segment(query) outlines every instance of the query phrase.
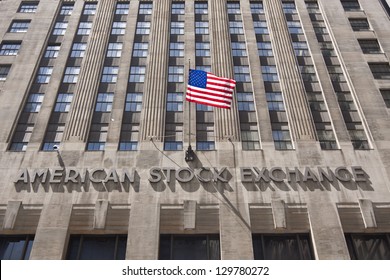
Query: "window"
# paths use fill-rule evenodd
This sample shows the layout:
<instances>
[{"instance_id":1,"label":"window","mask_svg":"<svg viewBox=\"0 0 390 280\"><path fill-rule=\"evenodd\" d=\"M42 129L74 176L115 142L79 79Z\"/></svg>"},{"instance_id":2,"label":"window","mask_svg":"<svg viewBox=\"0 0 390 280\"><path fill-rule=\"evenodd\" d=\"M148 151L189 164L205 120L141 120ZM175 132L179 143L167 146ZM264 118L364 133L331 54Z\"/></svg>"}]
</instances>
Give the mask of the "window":
<instances>
[{"instance_id":1,"label":"window","mask_svg":"<svg viewBox=\"0 0 390 280\"><path fill-rule=\"evenodd\" d=\"M150 31L150 26L151 26L150 22L137 22L136 34L145 35L149 35Z\"/></svg>"},{"instance_id":2,"label":"window","mask_svg":"<svg viewBox=\"0 0 390 280\"><path fill-rule=\"evenodd\" d=\"M31 112L35 113L39 112L40 109L44 98L44 94L42 93L35 93L29 95L25 106L24 109L25 112Z\"/></svg>"},{"instance_id":3,"label":"window","mask_svg":"<svg viewBox=\"0 0 390 280\"><path fill-rule=\"evenodd\" d=\"M351 19L351 18L349 19L352 29L355 31L365 31L370 30L370 27L368 22L367 19Z\"/></svg>"},{"instance_id":4,"label":"window","mask_svg":"<svg viewBox=\"0 0 390 280\"><path fill-rule=\"evenodd\" d=\"M59 146L61 142L63 135L65 124L51 123L52 124L49 123L46 133L42 148L43 151L53 151L55 145Z\"/></svg>"},{"instance_id":5,"label":"window","mask_svg":"<svg viewBox=\"0 0 390 280\"><path fill-rule=\"evenodd\" d=\"M171 22L171 26L170 30L171 34L178 35L183 35L184 33L184 22L180 22L182 21L178 22Z\"/></svg>"},{"instance_id":6,"label":"window","mask_svg":"<svg viewBox=\"0 0 390 280\"><path fill-rule=\"evenodd\" d=\"M262 72L263 80L266 82L275 82L279 81L277 71L276 66L261 66L262 70Z\"/></svg>"},{"instance_id":7,"label":"window","mask_svg":"<svg viewBox=\"0 0 390 280\"><path fill-rule=\"evenodd\" d=\"M32 2L28 1L30 2L22 2L19 8L18 12L21 13L35 13L38 7L38 2Z\"/></svg>"},{"instance_id":8,"label":"window","mask_svg":"<svg viewBox=\"0 0 390 280\"><path fill-rule=\"evenodd\" d=\"M27 32L30 22L31 21L13 21L11 24L10 29L9 27L9 32L14 33L18 33Z\"/></svg>"},{"instance_id":9,"label":"window","mask_svg":"<svg viewBox=\"0 0 390 280\"><path fill-rule=\"evenodd\" d=\"M313 251L310 238L308 234L274 235L266 235L254 234L252 237L254 253L254 259L257 260L309 260L314 259Z\"/></svg>"},{"instance_id":10,"label":"window","mask_svg":"<svg viewBox=\"0 0 390 280\"><path fill-rule=\"evenodd\" d=\"M220 243L218 235L160 235L160 239L159 258L161 260L220 260Z\"/></svg>"},{"instance_id":11,"label":"window","mask_svg":"<svg viewBox=\"0 0 390 280\"><path fill-rule=\"evenodd\" d=\"M232 52L233 56L236 56L243 57L247 56L246 46L245 42L232 42Z\"/></svg>"},{"instance_id":12,"label":"window","mask_svg":"<svg viewBox=\"0 0 390 280\"><path fill-rule=\"evenodd\" d=\"M208 6L207 2L195 2L195 14L208 14Z\"/></svg>"},{"instance_id":13,"label":"window","mask_svg":"<svg viewBox=\"0 0 390 280\"><path fill-rule=\"evenodd\" d=\"M241 129L242 149L245 150L256 150L260 149L259 135L258 132L256 123L251 123L253 124L247 123L241 123L240 125Z\"/></svg>"},{"instance_id":14,"label":"window","mask_svg":"<svg viewBox=\"0 0 390 280\"><path fill-rule=\"evenodd\" d=\"M196 48L196 56L201 57L210 57L210 43L208 42L197 42L195 46Z\"/></svg>"},{"instance_id":15,"label":"window","mask_svg":"<svg viewBox=\"0 0 390 280\"><path fill-rule=\"evenodd\" d=\"M314 66L312 65L306 65L302 66L299 66L301 73L302 78L304 82L317 82L318 80L315 70ZM341 72L341 76L343 77L342 70ZM340 76L340 74L336 74L338 75L339 78ZM340 68L341 70L341 67Z\"/></svg>"},{"instance_id":16,"label":"window","mask_svg":"<svg viewBox=\"0 0 390 280\"><path fill-rule=\"evenodd\" d=\"M127 93L126 97L125 110L127 112L140 112L142 108L142 97L143 97L142 93Z\"/></svg>"},{"instance_id":17,"label":"window","mask_svg":"<svg viewBox=\"0 0 390 280\"><path fill-rule=\"evenodd\" d=\"M184 3L172 3L172 14L185 14L185 7Z\"/></svg>"},{"instance_id":18,"label":"window","mask_svg":"<svg viewBox=\"0 0 390 280\"><path fill-rule=\"evenodd\" d=\"M285 109L283 101L283 97L281 92L266 92L266 95L267 103L269 111L285 111Z\"/></svg>"},{"instance_id":19,"label":"window","mask_svg":"<svg viewBox=\"0 0 390 280\"><path fill-rule=\"evenodd\" d=\"M269 57L273 57L272 45L271 42L259 42L257 43L258 51L258 55L260 56Z\"/></svg>"},{"instance_id":20,"label":"window","mask_svg":"<svg viewBox=\"0 0 390 280\"><path fill-rule=\"evenodd\" d=\"M264 14L263 4L261 3L250 3L251 13L254 14Z\"/></svg>"},{"instance_id":21,"label":"window","mask_svg":"<svg viewBox=\"0 0 390 280\"><path fill-rule=\"evenodd\" d=\"M115 14L118 15L127 15L129 12L129 3L127 2L119 2L121 3L117 3L116 8Z\"/></svg>"},{"instance_id":22,"label":"window","mask_svg":"<svg viewBox=\"0 0 390 280\"><path fill-rule=\"evenodd\" d=\"M58 57L59 52L60 48L60 45L48 45L45 52L44 57L47 58L54 58Z\"/></svg>"},{"instance_id":23,"label":"window","mask_svg":"<svg viewBox=\"0 0 390 280\"><path fill-rule=\"evenodd\" d=\"M113 99L114 97L114 93L98 93L96 106L95 111L100 112L111 112L112 108Z\"/></svg>"},{"instance_id":24,"label":"window","mask_svg":"<svg viewBox=\"0 0 390 280\"><path fill-rule=\"evenodd\" d=\"M15 151L26 151L27 145L30 139L34 126L31 124L18 124L14 135L12 144L10 148L10 150Z\"/></svg>"},{"instance_id":25,"label":"window","mask_svg":"<svg viewBox=\"0 0 390 280\"><path fill-rule=\"evenodd\" d=\"M88 3L90 4L85 4L83 12L83 15L95 15L97 6L97 3Z\"/></svg>"},{"instance_id":26,"label":"window","mask_svg":"<svg viewBox=\"0 0 390 280\"><path fill-rule=\"evenodd\" d=\"M134 43L133 52L133 57L147 57L148 53L148 43Z\"/></svg>"},{"instance_id":27,"label":"window","mask_svg":"<svg viewBox=\"0 0 390 280\"><path fill-rule=\"evenodd\" d=\"M77 35L89 35L92 27L92 22L80 22L79 25L77 32Z\"/></svg>"},{"instance_id":28,"label":"window","mask_svg":"<svg viewBox=\"0 0 390 280\"><path fill-rule=\"evenodd\" d=\"M303 29L302 31L301 25L299 21L287 21L287 24L289 31L290 34L303 34Z\"/></svg>"},{"instance_id":29,"label":"window","mask_svg":"<svg viewBox=\"0 0 390 280\"><path fill-rule=\"evenodd\" d=\"M276 150L283 150L292 149L292 145L291 141L290 134L287 128L282 129L284 130L272 130L272 134Z\"/></svg>"},{"instance_id":30,"label":"window","mask_svg":"<svg viewBox=\"0 0 390 280\"><path fill-rule=\"evenodd\" d=\"M389 80L390 78L390 66L388 63L384 63L372 64L370 62L369 66L373 75L375 79L384 79Z\"/></svg>"},{"instance_id":31,"label":"window","mask_svg":"<svg viewBox=\"0 0 390 280\"><path fill-rule=\"evenodd\" d=\"M198 122L196 126L196 138L197 136L196 149L199 150L215 150L215 132L214 123L209 122L205 123L200 123ZM207 108L214 108L210 106L202 106L206 108L206 110L197 110L200 111L207 111Z\"/></svg>"},{"instance_id":32,"label":"window","mask_svg":"<svg viewBox=\"0 0 390 280\"><path fill-rule=\"evenodd\" d=\"M390 234L346 234L345 236L350 256L352 260L390 260Z\"/></svg>"},{"instance_id":33,"label":"window","mask_svg":"<svg viewBox=\"0 0 390 280\"><path fill-rule=\"evenodd\" d=\"M231 21L230 20L229 25L230 34L244 34L243 23L240 21Z\"/></svg>"},{"instance_id":34,"label":"window","mask_svg":"<svg viewBox=\"0 0 390 280\"><path fill-rule=\"evenodd\" d=\"M10 70L11 66L12 65L0 65L0 81L5 81Z\"/></svg>"},{"instance_id":35,"label":"window","mask_svg":"<svg viewBox=\"0 0 390 280\"><path fill-rule=\"evenodd\" d=\"M170 57L184 57L184 43L182 42L173 42L175 43L170 43Z\"/></svg>"},{"instance_id":36,"label":"window","mask_svg":"<svg viewBox=\"0 0 390 280\"><path fill-rule=\"evenodd\" d=\"M368 54L375 54L382 53L381 49L377 40L375 39L370 40L366 39L367 40L360 39L362 40L358 40L358 41L363 52L363 53Z\"/></svg>"},{"instance_id":37,"label":"window","mask_svg":"<svg viewBox=\"0 0 390 280\"><path fill-rule=\"evenodd\" d=\"M346 79L343 73L341 66L327 66L328 72L332 82L346 82Z\"/></svg>"},{"instance_id":38,"label":"window","mask_svg":"<svg viewBox=\"0 0 390 280\"><path fill-rule=\"evenodd\" d=\"M166 123L165 128L165 135L164 150L170 150L174 151L183 149L183 144L182 140L183 136L183 124L181 123Z\"/></svg>"},{"instance_id":39,"label":"window","mask_svg":"<svg viewBox=\"0 0 390 280\"><path fill-rule=\"evenodd\" d=\"M17 55L21 45L21 43L14 42L11 42L7 43L2 43L0 47L0 55L7 55L5 56Z\"/></svg>"},{"instance_id":40,"label":"window","mask_svg":"<svg viewBox=\"0 0 390 280\"><path fill-rule=\"evenodd\" d=\"M390 109L390 89L381 89L380 91L383 98L388 109L389 107Z\"/></svg>"},{"instance_id":41,"label":"window","mask_svg":"<svg viewBox=\"0 0 390 280\"><path fill-rule=\"evenodd\" d=\"M209 23L207 22L200 21L196 21L195 24L195 34L209 34Z\"/></svg>"},{"instance_id":42,"label":"window","mask_svg":"<svg viewBox=\"0 0 390 280\"><path fill-rule=\"evenodd\" d=\"M319 6L317 2L307 2L305 3L308 10L309 14L320 14L321 12L319 8Z\"/></svg>"},{"instance_id":43,"label":"window","mask_svg":"<svg viewBox=\"0 0 390 280\"><path fill-rule=\"evenodd\" d=\"M129 83L130 82L136 82L143 83L145 79L146 67L144 66L132 66L130 69Z\"/></svg>"},{"instance_id":44,"label":"window","mask_svg":"<svg viewBox=\"0 0 390 280\"><path fill-rule=\"evenodd\" d=\"M151 3L141 3L139 7L139 14L149 15L153 14L152 13L153 4Z\"/></svg>"},{"instance_id":45,"label":"window","mask_svg":"<svg viewBox=\"0 0 390 280\"><path fill-rule=\"evenodd\" d=\"M360 6L358 1L356 0L342 0L341 3L345 11L358 11L360 10Z\"/></svg>"},{"instance_id":46,"label":"window","mask_svg":"<svg viewBox=\"0 0 390 280\"><path fill-rule=\"evenodd\" d=\"M322 55L325 57L329 57L336 56L336 52L335 51L332 43L330 42L319 42L321 49Z\"/></svg>"},{"instance_id":47,"label":"window","mask_svg":"<svg viewBox=\"0 0 390 280\"><path fill-rule=\"evenodd\" d=\"M238 14L242 13L240 11L240 5L241 4L237 3L228 2L227 5L227 10L228 14Z\"/></svg>"},{"instance_id":48,"label":"window","mask_svg":"<svg viewBox=\"0 0 390 280\"><path fill-rule=\"evenodd\" d=\"M126 22L113 22L112 31L111 29L111 34L116 35L121 35L125 34L126 24Z\"/></svg>"},{"instance_id":49,"label":"window","mask_svg":"<svg viewBox=\"0 0 390 280\"><path fill-rule=\"evenodd\" d=\"M117 77L119 69L119 67L112 67L106 66L103 68L103 72L101 82L108 83L116 83L117 81Z\"/></svg>"},{"instance_id":50,"label":"window","mask_svg":"<svg viewBox=\"0 0 390 280\"><path fill-rule=\"evenodd\" d=\"M57 112L69 112L70 106L73 99L73 94L71 93L59 93L57 97L57 98L54 111Z\"/></svg>"},{"instance_id":51,"label":"window","mask_svg":"<svg viewBox=\"0 0 390 280\"><path fill-rule=\"evenodd\" d=\"M237 92L237 96L238 108L239 111L255 111L254 102L253 92Z\"/></svg>"},{"instance_id":52,"label":"window","mask_svg":"<svg viewBox=\"0 0 390 280\"><path fill-rule=\"evenodd\" d=\"M87 145L87 150L90 151L103 151L105 148L105 143L107 136L108 128L108 124L106 123L92 123L89 135L89 141Z\"/></svg>"},{"instance_id":53,"label":"window","mask_svg":"<svg viewBox=\"0 0 390 280\"><path fill-rule=\"evenodd\" d=\"M182 66L169 66L168 71L168 82L184 82L184 67Z\"/></svg>"},{"instance_id":54,"label":"window","mask_svg":"<svg viewBox=\"0 0 390 280\"><path fill-rule=\"evenodd\" d=\"M199 70L207 72L211 72L211 66L209 65L206 65L202 66L196 66L196 70Z\"/></svg>"},{"instance_id":55,"label":"window","mask_svg":"<svg viewBox=\"0 0 390 280\"><path fill-rule=\"evenodd\" d=\"M66 260L125 260L127 241L127 235L71 235L70 237Z\"/></svg>"},{"instance_id":56,"label":"window","mask_svg":"<svg viewBox=\"0 0 390 280\"><path fill-rule=\"evenodd\" d=\"M61 36L65 34L68 24L67 22L56 22L53 30L53 35Z\"/></svg>"},{"instance_id":57,"label":"window","mask_svg":"<svg viewBox=\"0 0 390 280\"><path fill-rule=\"evenodd\" d=\"M249 70L249 66L234 66L234 77L237 82L251 82L250 74Z\"/></svg>"},{"instance_id":58,"label":"window","mask_svg":"<svg viewBox=\"0 0 390 280\"><path fill-rule=\"evenodd\" d=\"M282 4L283 10L285 14L296 14L297 12L295 7L295 3L287 2L283 2Z\"/></svg>"},{"instance_id":59,"label":"window","mask_svg":"<svg viewBox=\"0 0 390 280\"><path fill-rule=\"evenodd\" d=\"M34 237L29 235L19 236L12 236L2 235L0 238L0 260L25 260L29 259L29 258L34 240Z\"/></svg>"},{"instance_id":60,"label":"window","mask_svg":"<svg viewBox=\"0 0 390 280\"><path fill-rule=\"evenodd\" d=\"M113 57L117 58L121 57L122 49L123 44L121 43L110 43L108 44L107 57Z\"/></svg>"},{"instance_id":61,"label":"window","mask_svg":"<svg viewBox=\"0 0 390 280\"><path fill-rule=\"evenodd\" d=\"M140 125L136 124L123 123L122 126L120 140L119 146L119 150L124 151L136 151L138 148L138 144L139 130L139 126Z\"/></svg>"},{"instance_id":62,"label":"window","mask_svg":"<svg viewBox=\"0 0 390 280\"><path fill-rule=\"evenodd\" d=\"M308 46L306 42L293 42L293 46L294 50L296 56L310 56L309 49L308 51Z\"/></svg>"},{"instance_id":63,"label":"window","mask_svg":"<svg viewBox=\"0 0 390 280\"><path fill-rule=\"evenodd\" d=\"M79 72L80 74L80 67L66 67L64 76L63 81L63 83L77 83Z\"/></svg>"},{"instance_id":64,"label":"window","mask_svg":"<svg viewBox=\"0 0 390 280\"><path fill-rule=\"evenodd\" d=\"M269 34L269 31L268 30L266 21L254 21L254 29L256 34Z\"/></svg>"},{"instance_id":65,"label":"window","mask_svg":"<svg viewBox=\"0 0 390 280\"><path fill-rule=\"evenodd\" d=\"M168 93L167 96L167 111L182 112L183 110L183 93Z\"/></svg>"},{"instance_id":66,"label":"window","mask_svg":"<svg viewBox=\"0 0 390 280\"><path fill-rule=\"evenodd\" d=\"M65 4L61 6L60 15L62 15L67 16L72 14L73 8L73 4Z\"/></svg>"},{"instance_id":67,"label":"window","mask_svg":"<svg viewBox=\"0 0 390 280\"><path fill-rule=\"evenodd\" d=\"M85 52L87 45L87 43L74 43L72 47L71 53L70 57L76 58L80 58L84 57Z\"/></svg>"},{"instance_id":68,"label":"window","mask_svg":"<svg viewBox=\"0 0 390 280\"><path fill-rule=\"evenodd\" d=\"M42 84L49 83L51 75L53 71L53 67L40 67L38 70L37 76L36 79L36 83Z\"/></svg>"}]
</instances>

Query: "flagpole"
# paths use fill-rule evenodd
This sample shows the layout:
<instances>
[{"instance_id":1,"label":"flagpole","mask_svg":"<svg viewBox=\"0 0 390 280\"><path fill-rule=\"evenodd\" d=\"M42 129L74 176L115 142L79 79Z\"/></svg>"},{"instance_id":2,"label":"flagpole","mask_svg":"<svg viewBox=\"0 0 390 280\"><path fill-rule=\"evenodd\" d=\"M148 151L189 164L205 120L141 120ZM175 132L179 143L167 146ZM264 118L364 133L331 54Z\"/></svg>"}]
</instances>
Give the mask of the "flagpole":
<instances>
[{"instance_id":1,"label":"flagpole","mask_svg":"<svg viewBox=\"0 0 390 280\"><path fill-rule=\"evenodd\" d=\"M185 153L185 160L186 162L193 161L195 155L193 149L192 151L191 142L191 105L192 105L190 101L188 101L189 103L189 145L187 150ZM189 65L188 72L188 79L190 78L189 76L191 64L191 60L189 58L188 65ZM188 87L188 82L187 84L187 89Z\"/></svg>"}]
</instances>

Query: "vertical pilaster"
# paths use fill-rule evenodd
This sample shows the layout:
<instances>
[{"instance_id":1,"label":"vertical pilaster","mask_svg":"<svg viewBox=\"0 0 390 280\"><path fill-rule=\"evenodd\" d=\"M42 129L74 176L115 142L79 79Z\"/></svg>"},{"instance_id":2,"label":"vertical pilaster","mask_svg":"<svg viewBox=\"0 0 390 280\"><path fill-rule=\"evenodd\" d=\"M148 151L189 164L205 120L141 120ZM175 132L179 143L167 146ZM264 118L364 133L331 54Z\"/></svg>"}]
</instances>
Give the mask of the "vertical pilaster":
<instances>
[{"instance_id":1,"label":"vertical pilaster","mask_svg":"<svg viewBox=\"0 0 390 280\"><path fill-rule=\"evenodd\" d=\"M171 0L161 0L159 1L154 1L153 13L149 45L149 57L145 79L144 99L142 117L142 123L140 128L141 140L148 140L152 137L155 141L163 141L165 117L165 106L167 86L168 70L168 53L169 47L170 25Z\"/></svg>"},{"instance_id":2,"label":"vertical pilaster","mask_svg":"<svg viewBox=\"0 0 390 280\"><path fill-rule=\"evenodd\" d=\"M154 260L158 259L159 232L160 208L160 204L155 201L151 202L152 198L148 199L145 195L142 200L132 203L131 207L129 223L129 227L127 245L126 259L137 260Z\"/></svg>"},{"instance_id":3,"label":"vertical pilaster","mask_svg":"<svg viewBox=\"0 0 390 280\"><path fill-rule=\"evenodd\" d=\"M284 14L281 1L268 0L264 0L264 4L268 24L269 22L270 35L273 47L281 85L286 104L289 121L294 141L305 140L316 140L316 135L306 96L304 87L296 60Z\"/></svg>"},{"instance_id":4,"label":"vertical pilaster","mask_svg":"<svg viewBox=\"0 0 390 280\"><path fill-rule=\"evenodd\" d=\"M139 8L139 0L131 0L129 8L129 13L126 20L126 31L124 36L122 54L120 60L118 78L116 86L115 97L113 101L111 119L112 117L108 130L106 146L106 150L112 150L116 151L118 148L118 144L120 140L121 127L123 122L124 111L126 99L130 68L129 66L131 63L135 33L137 22L137 16Z\"/></svg>"},{"instance_id":5,"label":"vertical pilaster","mask_svg":"<svg viewBox=\"0 0 390 280\"><path fill-rule=\"evenodd\" d=\"M323 193L319 193L316 195L312 195L312 196L308 203L308 211L310 223L312 240L313 240L314 251L316 259L323 260L333 260L350 259L350 258L341 223L340 222L337 210L336 205L329 200L325 198Z\"/></svg>"},{"instance_id":6,"label":"vertical pilaster","mask_svg":"<svg viewBox=\"0 0 390 280\"><path fill-rule=\"evenodd\" d=\"M219 209L220 217L220 233L221 255L221 260L232 260L253 259L253 249L250 224L249 220L249 209L247 204L243 203L238 203L234 206L229 198L224 198L229 201L225 203L220 203Z\"/></svg>"},{"instance_id":7,"label":"vertical pilaster","mask_svg":"<svg viewBox=\"0 0 390 280\"><path fill-rule=\"evenodd\" d=\"M229 30L229 22L227 12L227 0L214 0L209 2L210 27L211 35L212 70L216 75L228 78L233 78L234 74L233 67L233 63L231 49L231 44ZM238 114L235 95L233 95L233 100L231 110L215 108L215 117L216 141L227 141L227 137L234 141L240 141L240 135Z\"/></svg>"},{"instance_id":8,"label":"vertical pilaster","mask_svg":"<svg viewBox=\"0 0 390 280\"><path fill-rule=\"evenodd\" d=\"M104 61L105 54L108 41L116 3L116 0L107 0L105 1L99 1L95 17L84 58L81 68L74 94L74 100L69 115L69 121L64 133L64 142L83 143L87 141L88 133L94 109L95 100L100 81L100 77Z\"/></svg>"},{"instance_id":9,"label":"vertical pilaster","mask_svg":"<svg viewBox=\"0 0 390 280\"><path fill-rule=\"evenodd\" d=\"M72 203L64 204L57 204L47 203L43 208L36 233L30 257L30 259L41 260L47 259L56 260L64 259L66 250L65 249L67 238L68 230L72 209Z\"/></svg>"}]
</instances>

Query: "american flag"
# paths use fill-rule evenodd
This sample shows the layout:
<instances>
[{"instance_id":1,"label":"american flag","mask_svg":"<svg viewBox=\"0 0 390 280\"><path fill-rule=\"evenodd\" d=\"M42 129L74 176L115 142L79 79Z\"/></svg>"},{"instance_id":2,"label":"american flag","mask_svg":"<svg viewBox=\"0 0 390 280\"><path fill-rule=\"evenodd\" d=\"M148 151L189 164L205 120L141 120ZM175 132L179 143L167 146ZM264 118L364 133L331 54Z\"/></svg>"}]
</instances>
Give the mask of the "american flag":
<instances>
[{"instance_id":1,"label":"american flag","mask_svg":"<svg viewBox=\"0 0 390 280\"><path fill-rule=\"evenodd\" d=\"M236 84L236 80L216 76L210 73L200 70L196 70L190 69L189 74L189 78L187 90L186 95L186 101L193 102L216 107L230 109L232 101L233 93Z\"/></svg>"}]
</instances>

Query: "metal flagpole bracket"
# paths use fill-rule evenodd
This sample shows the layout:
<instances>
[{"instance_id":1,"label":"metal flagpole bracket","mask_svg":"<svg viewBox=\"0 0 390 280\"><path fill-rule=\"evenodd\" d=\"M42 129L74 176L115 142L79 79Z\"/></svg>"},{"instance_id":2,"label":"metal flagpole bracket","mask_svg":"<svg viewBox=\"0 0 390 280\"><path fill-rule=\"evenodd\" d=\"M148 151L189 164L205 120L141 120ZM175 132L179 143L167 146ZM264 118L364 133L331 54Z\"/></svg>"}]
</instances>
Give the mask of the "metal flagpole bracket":
<instances>
[{"instance_id":1,"label":"metal flagpole bracket","mask_svg":"<svg viewBox=\"0 0 390 280\"><path fill-rule=\"evenodd\" d=\"M193 161L195 158L195 153L191 146L192 145L189 145L187 151L185 153L185 161L188 162Z\"/></svg>"}]
</instances>

